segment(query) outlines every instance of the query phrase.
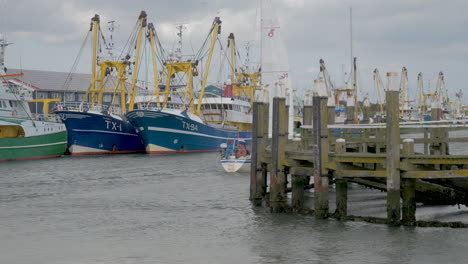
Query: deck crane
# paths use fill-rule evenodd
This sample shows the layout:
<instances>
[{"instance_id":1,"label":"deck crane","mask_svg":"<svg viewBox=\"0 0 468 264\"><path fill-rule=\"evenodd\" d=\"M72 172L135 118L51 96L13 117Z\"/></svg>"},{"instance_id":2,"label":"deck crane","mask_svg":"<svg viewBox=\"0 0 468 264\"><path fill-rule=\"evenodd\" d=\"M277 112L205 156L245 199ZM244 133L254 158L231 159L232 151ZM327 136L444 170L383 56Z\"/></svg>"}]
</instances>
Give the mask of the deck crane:
<instances>
[{"instance_id":1,"label":"deck crane","mask_svg":"<svg viewBox=\"0 0 468 264\"><path fill-rule=\"evenodd\" d=\"M457 118L461 118L463 116L461 112L462 107L462 103L463 91L460 89L458 93L455 94L457 99L456 104L455 113L455 117Z\"/></svg>"},{"instance_id":2,"label":"deck crane","mask_svg":"<svg viewBox=\"0 0 468 264\"><path fill-rule=\"evenodd\" d=\"M235 53L235 38L233 33L230 33L228 40L228 44L230 56L230 65L231 75L233 87L233 92L234 96L245 96L249 98L249 102L250 102L252 106L255 98L254 94L256 90L260 89L259 82L261 76L260 71L252 72L248 72L242 69L238 72L236 69L235 60L236 51Z\"/></svg>"},{"instance_id":3,"label":"deck crane","mask_svg":"<svg viewBox=\"0 0 468 264\"><path fill-rule=\"evenodd\" d=\"M334 98L334 102L330 102L335 104L334 105L338 106L339 104L340 97L342 92L346 92L349 93L353 90L352 89L346 88L336 88L331 81L331 79L326 67L323 59L320 59L320 72L322 75L325 82L327 93L327 94L322 96L327 96L330 98ZM329 99L330 101L333 99Z\"/></svg>"},{"instance_id":4,"label":"deck crane","mask_svg":"<svg viewBox=\"0 0 468 264\"><path fill-rule=\"evenodd\" d=\"M149 23L148 26L147 38L149 39L151 49L152 63L153 68L154 86L155 87L154 92L156 94L156 91L159 91L160 77L158 73L157 66L157 62L156 43L155 39L156 33L155 28L153 24L154 23ZM156 95L156 100L157 107L161 107L160 103L160 99L158 95L157 97Z\"/></svg>"},{"instance_id":5,"label":"deck crane","mask_svg":"<svg viewBox=\"0 0 468 264\"><path fill-rule=\"evenodd\" d=\"M443 89L445 85L444 84L444 76L443 72L439 72L436 90L435 94L437 102L438 103L442 105L446 106L446 105L448 101L447 91L446 90L444 91Z\"/></svg>"},{"instance_id":6,"label":"deck crane","mask_svg":"<svg viewBox=\"0 0 468 264\"><path fill-rule=\"evenodd\" d=\"M326 94L320 95L321 96L326 96L330 98L332 97L333 91L331 90L334 90L333 84L331 82L330 77L326 68L325 63L323 59L320 59L319 64L320 62L320 72L323 76L325 86L326 90Z\"/></svg>"},{"instance_id":7,"label":"deck crane","mask_svg":"<svg viewBox=\"0 0 468 264\"><path fill-rule=\"evenodd\" d=\"M427 106L425 100L424 93L423 76L422 72L419 72L418 75L417 79L418 91L418 97L419 111L419 115L422 115L427 112Z\"/></svg>"},{"instance_id":8,"label":"deck crane","mask_svg":"<svg viewBox=\"0 0 468 264\"><path fill-rule=\"evenodd\" d=\"M380 111L380 115L383 115L384 113L382 95L382 91L383 83L380 77L380 75L378 70L377 67L374 71L374 78L375 84L378 94L378 100Z\"/></svg>"}]
</instances>

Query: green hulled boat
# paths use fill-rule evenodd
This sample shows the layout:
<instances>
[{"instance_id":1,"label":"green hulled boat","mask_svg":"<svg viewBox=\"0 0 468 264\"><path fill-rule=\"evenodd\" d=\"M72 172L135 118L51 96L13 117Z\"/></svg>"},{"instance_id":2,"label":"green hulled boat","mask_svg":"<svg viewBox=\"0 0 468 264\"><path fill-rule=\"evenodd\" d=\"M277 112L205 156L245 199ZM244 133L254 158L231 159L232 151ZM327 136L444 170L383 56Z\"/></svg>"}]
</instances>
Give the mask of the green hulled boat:
<instances>
[{"instance_id":1,"label":"green hulled boat","mask_svg":"<svg viewBox=\"0 0 468 264\"><path fill-rule=\"evenodd\" d=\"M32 95L33 89L14 79L23 74L17 74L9 75L4 72L4 51L7 44L4 38L0 34L0 79L2 83L0 87L0 161L12 160L35 159L61 156L65 152L67 145L67 134L65 125L61 123L53 115L43 114L33 116L28 105L28 101L32 100Z\"/></svg>"}]
</instances>

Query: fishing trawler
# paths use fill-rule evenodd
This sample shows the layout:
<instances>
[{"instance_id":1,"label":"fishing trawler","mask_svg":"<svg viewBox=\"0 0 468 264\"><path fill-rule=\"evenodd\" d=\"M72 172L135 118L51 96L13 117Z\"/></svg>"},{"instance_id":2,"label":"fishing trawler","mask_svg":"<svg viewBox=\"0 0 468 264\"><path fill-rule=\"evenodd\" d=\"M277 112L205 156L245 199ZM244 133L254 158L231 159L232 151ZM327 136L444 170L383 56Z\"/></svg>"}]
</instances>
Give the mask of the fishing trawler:
<instances>
[{"instance_id":1,"label":"fishing trawler","mask_svg":"<svg viewBox=\"0 0 468 264\"><path fill-rule=\"evenodd\" d=\"M220 28L221 20L216 16L207 39L211 38L200 91L197 100L194 94L193 77L198 75L197 65L201 58L182 59L180 54L167 59L163 58L166 76L166 82L163 90L155 89L156 100L163 99L156 102L156 107L149 107L131 111L125 115L135 127L143 141L147 153L159 154L164 153L189 152L204 152L220 150L220 145L228 140L240 136L250 143L251 137L251 115L249 121L248 103L234 98L205 98L205 91L213 50ZM225 116L240 116L242 120L238 119L237 123L245 123L244 127L234 123L225 122ZM181 104L173 104L169 108L169 103L179 97ZM153 47L155 33L150 30L149 35ZM183 78L186 82L183 86L173 83ZM155 78L155 87L159 87L158 78Z\"/></svg>"},{"instance_id":2,"label":"fishing trawler","mask_svg":"<svg viewBox=\"0 0 468 264\"><path fill-rule=\"evenodd\" d=\"M6 74L4 64L4 58L5 50L8 45L4 37L0 34L0 77L2 84L0 87L0 161L13 160L39 159L41 158L58 157L65 153L67 142L67 132L64 124L55 121L54 117L50 115L46 118L36 119L32 114L29 108L28 101L32 100L33 89L23 85L19 85L13 80L24 74Z\"/></svg>"},{"instance_id":3,"label":"fishing trawler","mask_svg":"<svg viewBox=\"0 0 468 264\"><path fill-rule=\"evenodd\" d=\"M138 26L135 39L136 43L132 42L128 46L128 52L122 58L107 60L100 62L97 53L99 39L101 35L99 26L100 20L97 14L91 20L91 26L90 30L93 34L92 73L91 85L82 102L68 102L58 105L58 113L61 117L68 130L68 150L71 155L100 154L118 154L140 152L144 152L144 146L134 127L123 117L127 110L127 101L126 82L128 73L133 66L133 73L128 102L128 110L133 110L136 96L135 91L136 79L138 72L140 48L143 32L146 25L146 14L143 10L138 19ZM109 104L103 103L104 91L113 98ZM135 61L130 61L132 49L135 49ZM115 86L110 88L105 86L107 82L116 82ZM99 71L95 68L99 64ZM90 100L86 101L91 96Z\"/></svg>"}]
</instances>

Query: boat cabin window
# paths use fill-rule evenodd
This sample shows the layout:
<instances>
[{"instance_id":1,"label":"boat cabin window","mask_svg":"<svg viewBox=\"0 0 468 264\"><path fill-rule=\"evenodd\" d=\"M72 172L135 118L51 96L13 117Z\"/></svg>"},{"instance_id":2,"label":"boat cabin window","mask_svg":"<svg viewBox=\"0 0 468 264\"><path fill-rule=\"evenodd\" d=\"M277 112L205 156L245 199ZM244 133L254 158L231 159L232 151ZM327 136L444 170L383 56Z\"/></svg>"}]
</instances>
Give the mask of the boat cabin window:
<instances>
[{"instance_id":1,"label":"boat cabin window","mask_svg":"<svg viewBox=\"0 0 468 264\"><path fill-rule=\"evenodd\" d=\"M9 101L10 107L13 107L13 102L11 101Z\"/></svg>"},{"instance_id":2,"label":"boat cabin window","mask_svg":"<svg viewBox=\"0 0 468 264\"><path fill-rule=\"evenodd\" d=\"M64 98L65 96L65 101L75 101L75 93L65 93Z\"/></svg>"},{"instance_id":3,"label":"boat cabin window","mask_svg":"<svg viewBox=\"0 0 468 264\"><path fill-rule=\"evenodd\" d=\"M232 110L232 108L233 110L232 105L227 105L229 106L229 110Z\"/></svg>"},{"instance_id":4,"label":"boat cabin window","mask_svg":"<svg viewBox=\"0 0 468 264\"><path fill-rule=\"evenodd\" d=\"M110 94L105 94L103 97L103 102L104 102L108 103L112 101L112 95Z\"/></svg>"}]
</instances>

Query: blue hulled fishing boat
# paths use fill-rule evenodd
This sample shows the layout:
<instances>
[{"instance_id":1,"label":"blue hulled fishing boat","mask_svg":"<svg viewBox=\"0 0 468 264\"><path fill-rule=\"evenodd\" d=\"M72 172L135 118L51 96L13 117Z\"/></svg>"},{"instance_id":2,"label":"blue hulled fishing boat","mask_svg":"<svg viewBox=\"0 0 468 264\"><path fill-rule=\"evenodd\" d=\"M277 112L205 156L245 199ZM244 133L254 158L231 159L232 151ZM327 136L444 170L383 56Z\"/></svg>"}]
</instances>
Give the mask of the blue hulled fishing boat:
<instances>
[{"instance_id":1,"label":"blue hulled fishing boat","mask_svg":"<svg viewBox=\"0 0 468 264\"><path fill-rule=\"evenodd\" d=\"M146 26L146 14L143 10L139 17L138 30L134 39L137 43L130 43L125 57L114 60L105 60L100 63L97 53L100 36L99 15L92 18L90 33L93 32L92 79L90 87L82 102L68 102L58 105L58 113L68 130L68 150L71 155L88 154L105 154L143 152L144 146L134 127L124 118L127 108L126 75L133 66L133 74L128 101L128 110L134 110L136 78L138 71L138 62L143 31ZM104 95L113 97L110 103L103 103ZM135 48L135 61L130 61L130 54ZM112 88L105 83L116 83ZM95 69L97 64L100 70Z\"/></svg>"},{"instance_id":2,"label":"blue hulled fishing boat","mask_svg":"<svg viewBox=\"0 0 468 264\"><path fill-rule=\"evenodd\" d=\"M253 88L257 83L258 75L248 90L245 86L241 88L227 81L223 96L205 96L205 90L213 49L220 27L221 22L219 18L215 18L210 32L211 40L198 99L195 99L193 91L193 77L198 75L197 66L199 58L180 60L181 56L176 56L165 61L163 71L166 75L166 83L163 90L157 89L155 93L157 101L154 107L149 107L132 111L126 114L127 119L134 125L144 144L147 153L201 152L216 151L221 149L220 145L230 139L235 139L241 136L249 145L251 141L251 130L252 118L249 98L253 98ZM182 79L186 80L185 85L181 86L174 85L173 81ZM243 96L234 96L249 91ZM155 34L150 30L150 38ZM208 35L206 43L208 42L210 35ZM171 102L181 102L176 104Z\"/></svg>"}]
</instances>

